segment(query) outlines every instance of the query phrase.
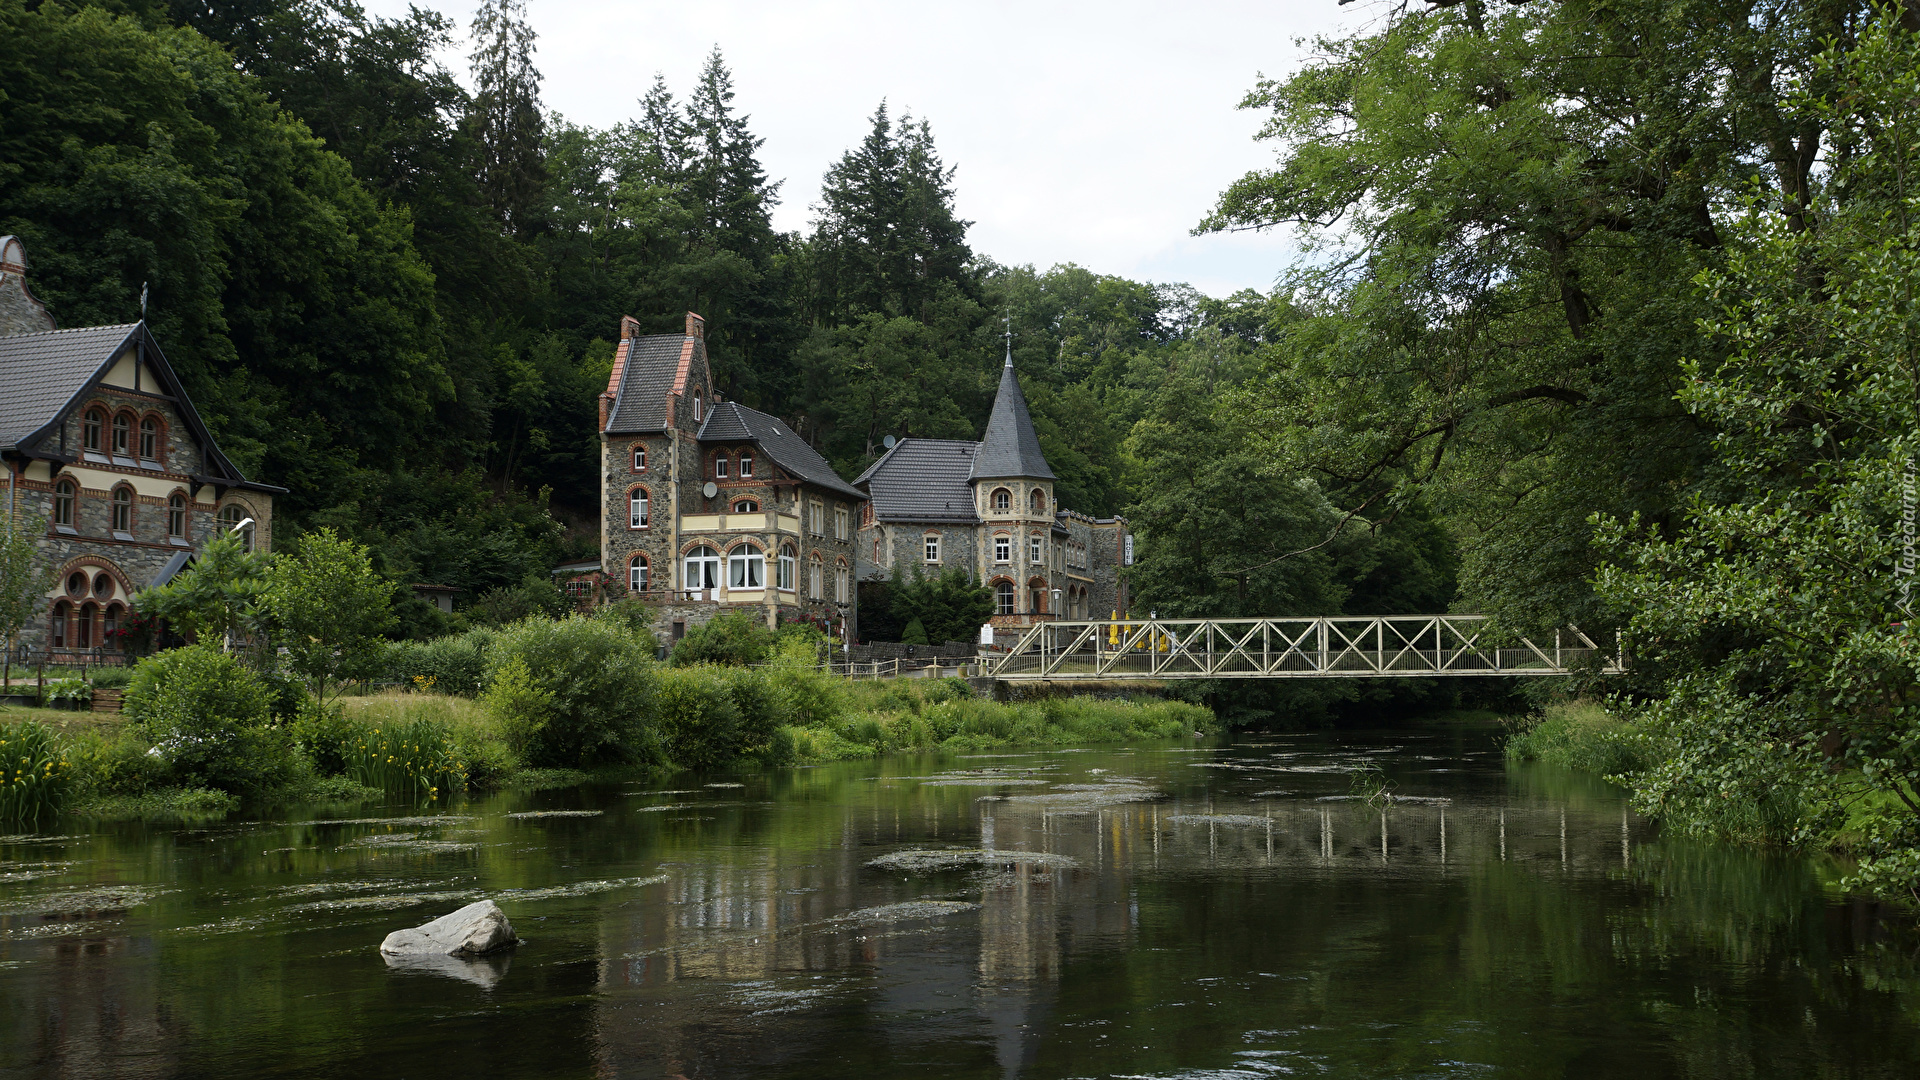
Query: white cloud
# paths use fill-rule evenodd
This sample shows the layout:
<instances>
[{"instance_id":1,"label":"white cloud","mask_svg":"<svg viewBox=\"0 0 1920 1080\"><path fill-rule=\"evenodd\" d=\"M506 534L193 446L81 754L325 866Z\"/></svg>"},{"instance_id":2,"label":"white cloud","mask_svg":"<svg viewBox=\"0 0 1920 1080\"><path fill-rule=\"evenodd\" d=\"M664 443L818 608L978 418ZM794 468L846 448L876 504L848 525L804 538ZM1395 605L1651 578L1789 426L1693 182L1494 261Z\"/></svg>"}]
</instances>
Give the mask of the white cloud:
<instances>
[{"instance_id":1,"label":"white cloud","mask_svg":"<svg viewBox=\"0 0 1920 1080\"><path fill-rule=\"evenodd\" d=\"M1234 178L1272 162L1272 152L1252 139L1263 117L1234 107L1262 74L1282 76L1303 58L1295 39L1340 31L1368 14L1327 0L1066 3L888 4L862 0L718 0L694 5L531 1L529 15L537 34L547 103L575 122L602 127L630 118L657 70L682 95L716 43L734 74L737 106L751 115L769 174L785 181L776 223L781 229L805 229L824 168L863 136L878 101L930 120L944 159L957 166L957 202L976 250L1005 263L1066 263L1138 279L1186 281L1216 296L1245 286L1265 290L1294 254L1285 234L1190 237L1189 232ZM473 5L430 2L465 25ZM389 16L405 10L405 0L375 0L368 9ZM448 63L463 73L464 54Z\"/></svg>"}]
</instances>

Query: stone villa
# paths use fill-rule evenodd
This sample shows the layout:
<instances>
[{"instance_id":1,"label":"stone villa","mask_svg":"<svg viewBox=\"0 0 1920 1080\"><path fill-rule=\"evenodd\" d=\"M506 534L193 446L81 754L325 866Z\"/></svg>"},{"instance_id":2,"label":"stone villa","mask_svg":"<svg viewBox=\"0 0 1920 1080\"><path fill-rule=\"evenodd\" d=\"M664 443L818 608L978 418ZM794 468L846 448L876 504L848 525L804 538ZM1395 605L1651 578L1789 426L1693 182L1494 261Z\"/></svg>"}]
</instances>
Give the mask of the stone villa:
<instances>
[{"instance_id":1,"label":"stone villa","mask_svg":"<svg viewBox=\"0 0 1920 1080\"><path fill-rule=\"evenodd\" d=\"M39 549L55 574L43 614L26 625L19 644L31 656L51 654L58 661L118 652L121 629L133 592L170 579L214 530L241 527L248 543L264 550L271 546L274 495L286 490L250 480L220 452L145 322L61 330L27 286L24 247L15 236L0 237L0 458L7 468L6 512L47 521Z\"/></svg>"},{"instance_id":2,"label":"stone villa","mask_svg":"<svg viewBox=\"0 0 1920 1080\"><path fill-rule=\"evenodd\" d=\"M850 485L803 439L778 418L720 399L711 382L701 316L689 312L682 334L641 335L636 320L624 318L608 387L600 399L602 554L596 571L575 578L570 587L608 601L630 595L659 606L653 629L665 645L726 607L747 608L770 626L801 621L858 637L856 582L916 564L934 572L958 566L996 590L995 626L1018 627L1039 619L1100 617L1127 608L1126 586L1119 573L1132 548L1124 519L1097 519L1056 506L1053 481L1008 357L985 438L980 442L904 438Z\"/></svg>"}]
</instances>

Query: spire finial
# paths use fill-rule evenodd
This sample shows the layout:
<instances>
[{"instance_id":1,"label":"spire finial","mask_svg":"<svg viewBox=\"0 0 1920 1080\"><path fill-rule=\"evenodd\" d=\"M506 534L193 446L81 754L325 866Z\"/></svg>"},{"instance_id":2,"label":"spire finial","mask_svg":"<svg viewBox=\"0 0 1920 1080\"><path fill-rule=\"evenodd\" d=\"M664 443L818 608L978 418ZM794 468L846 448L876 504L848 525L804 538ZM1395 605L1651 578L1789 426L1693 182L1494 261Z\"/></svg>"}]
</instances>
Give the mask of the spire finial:
<instances>
[{"instance_id":1,"label":"spire finial","mask_svg":"<svg viewBox=\"0 0 1920 1080\"><path fill-rule=\"evenodd\" d=\"M1006 340L1006 345L1005 368L1012 369L1011 344L1010 314L1003 319L1006 326L1005 338Z\"/></svg>"}]
</instances>

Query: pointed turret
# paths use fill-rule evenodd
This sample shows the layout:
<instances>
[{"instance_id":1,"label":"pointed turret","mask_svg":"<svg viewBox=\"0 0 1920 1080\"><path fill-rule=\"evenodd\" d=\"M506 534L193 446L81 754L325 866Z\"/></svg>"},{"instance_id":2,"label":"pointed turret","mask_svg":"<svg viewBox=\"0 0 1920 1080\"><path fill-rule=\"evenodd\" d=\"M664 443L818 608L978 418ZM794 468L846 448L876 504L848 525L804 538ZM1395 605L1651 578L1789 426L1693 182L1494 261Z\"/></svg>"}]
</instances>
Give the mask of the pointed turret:
<instances>
[{"instance_id":1,"label":"pointed turret","mask_svg":"<svg viewBox=\"0 0 1920 1080\"><path fill-rule=\"evenodd\" d=\"M1055 478L1044 457L1025 401L1013 368L1010 342L995 402L984 437L972 464L971 479L1027 478L1051 480Z\"/></svg>"}]
</instances>

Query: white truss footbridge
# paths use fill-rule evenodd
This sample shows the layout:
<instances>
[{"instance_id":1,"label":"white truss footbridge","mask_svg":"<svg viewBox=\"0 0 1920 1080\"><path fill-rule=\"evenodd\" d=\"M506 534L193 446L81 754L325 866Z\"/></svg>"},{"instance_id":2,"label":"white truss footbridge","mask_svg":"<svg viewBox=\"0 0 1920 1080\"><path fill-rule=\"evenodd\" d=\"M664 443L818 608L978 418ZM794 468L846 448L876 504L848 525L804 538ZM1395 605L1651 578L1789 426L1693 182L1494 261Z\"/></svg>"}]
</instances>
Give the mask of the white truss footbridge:
<instances>
[{"instance_id":1,"label":"white truss footbridge","mask_svg":"<svg viewBox=\"0 0 1920 1080\"><path fill-rule=\"evenodd\" d=\"M981 658L981 675L1005 680L1305 678L1421 678L1463 676L1562 676L1581 671L1615 675L1626 670L1619 650L1607 651L1578 629L1557 630L1549 643L1521 637L1495 639L1486 615L1405 615L1228 619L1165 619L1046 622L1028 628L1008 652Z\"/></svg>"}]
</instances>

